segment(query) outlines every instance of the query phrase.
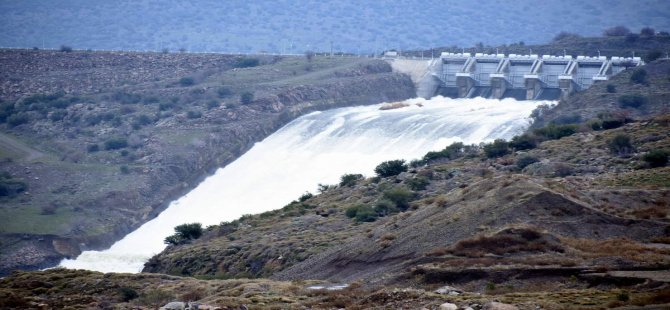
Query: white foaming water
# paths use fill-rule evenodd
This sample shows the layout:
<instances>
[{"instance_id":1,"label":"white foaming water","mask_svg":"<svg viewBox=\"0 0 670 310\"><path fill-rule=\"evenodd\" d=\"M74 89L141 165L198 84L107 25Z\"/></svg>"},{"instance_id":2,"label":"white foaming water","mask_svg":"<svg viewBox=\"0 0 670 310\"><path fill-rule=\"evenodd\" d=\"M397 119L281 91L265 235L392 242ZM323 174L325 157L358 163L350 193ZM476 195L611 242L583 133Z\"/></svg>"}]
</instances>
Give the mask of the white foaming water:
<instances>
[{"instance_id":1,"label":"white foaming water","mask_svg":"<svg viewBox=\"0 0 670 310\"><path fill-rule=\"evenodd\" d=\"M455 141L461 141L467 144L502 138L508 139L521 132L530 124L529 115L534 108L541 104L550 102L504 100L472 99L452 99L437 97L429 100L419 99L408 100L409 107L382 111L379 105L344 108L314 113L298 118L259 143L238 159L206 179L189 193L170 204L166 210L104 251L85 251L75 260L63 260L60 265L67 268L86 269L107 272L139 272L148 259L165 248L163 241L165 237L174 233L173 227L185 223L199 222L206 226L236 219L245 214L253 214L280 208L298 197L307 190L314 191L318 184L336 184L343 173L360 173L371 176L376 165L385 160L421 158L428 151L441 149Z\"/></svg>"}]
</instances>

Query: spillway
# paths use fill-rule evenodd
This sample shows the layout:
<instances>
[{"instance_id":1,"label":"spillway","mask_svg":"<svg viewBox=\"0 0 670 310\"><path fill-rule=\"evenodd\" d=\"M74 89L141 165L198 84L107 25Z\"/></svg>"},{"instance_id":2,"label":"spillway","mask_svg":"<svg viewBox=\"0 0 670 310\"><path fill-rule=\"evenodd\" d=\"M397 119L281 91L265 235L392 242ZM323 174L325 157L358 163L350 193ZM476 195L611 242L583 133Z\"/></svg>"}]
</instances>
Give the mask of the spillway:
<instances>
[{"instance_id":1,"label":"spillway","mask_svg":"<svg viewBox=\"0 0 670 310\"><path fill-rule=\"evenodd\" d=\"M396 109L380 110L383 104L336 109L308 114L293 121L259 143L238 159L209 177L187 194L171 203L165 211L104 251L84 251L76 260L62 260L61 266L68 268L85 269L107 272L139 272L148 259L165 248L163 241L165 237L174 233L173 228L179 224L199 222L206 226L236 219L245 214L253 214L280 208L307 191L315 192L318 184L336 184L343 173L359 173L372 177L374 167L384 160L421 158L428 151L441 149L453 142L460 141L469 144L501 138L508 139L521 132L530 124L529 114L539 105L553 103L548 101L517 101L513 99L494 100L481 98L463 99L435 98L428 100L418 98L405 101L408 106Z\"/></svg>"}]
</instances>

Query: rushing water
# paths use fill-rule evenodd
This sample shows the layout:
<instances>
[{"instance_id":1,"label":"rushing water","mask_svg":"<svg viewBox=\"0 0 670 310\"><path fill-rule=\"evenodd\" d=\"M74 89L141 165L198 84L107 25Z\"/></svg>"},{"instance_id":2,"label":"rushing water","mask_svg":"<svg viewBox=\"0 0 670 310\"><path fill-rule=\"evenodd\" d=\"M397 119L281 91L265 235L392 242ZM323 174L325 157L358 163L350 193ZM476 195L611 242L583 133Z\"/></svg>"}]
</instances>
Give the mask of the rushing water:
<instances>
[{"instance_id":1,"label":"rushing water","mask_svg":"<svg viewBox=\"0 0 670 310\"><path fill-rule=\"evenodd\" d=\"M390 110L380 110L380 105L344 108L314 113L298 118L256 145L241 157L205 180L190 192L172 203L165 211L104 251L85 251L76 260L63 260L60 266L109 272L139 272L148 258L164 249L163 239L174 232L173 228L182 223L200 222L205 226L233 220L245 214L253 214L280 208L307 191L315 191L318 184L336 184L343 173L360 173L371 176L376 165L385 160L421 158L427 151L438 150L455 141L474 143L501 138L508 139L524 130L529 124L528 117L533 109L544 102L532 101L473 99L452 99L437 97L430 100L414 99L406 101L411 106Z\"/></svg>"}]
</instances>

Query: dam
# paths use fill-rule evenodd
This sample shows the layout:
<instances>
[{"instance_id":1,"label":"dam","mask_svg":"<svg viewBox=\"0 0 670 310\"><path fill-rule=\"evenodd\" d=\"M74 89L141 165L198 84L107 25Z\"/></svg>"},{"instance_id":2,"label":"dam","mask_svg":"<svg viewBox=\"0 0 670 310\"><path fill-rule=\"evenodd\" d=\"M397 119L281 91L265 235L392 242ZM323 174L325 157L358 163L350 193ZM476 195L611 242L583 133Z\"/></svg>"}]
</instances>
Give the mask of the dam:
<instances>
[{"instance_id":1,"label":"dam","mask_svg":"<svg viewBox=\"0 0 670 310\"><path fill-rule=\"evenodd\" d=\"M565 98L575 92L589 88L598 81L606 81L611 77L629 68L636 67L644 64L640 57L573 56L569 55L559 56L530 54L526 55L509 54L459 53L442 52L438 59L424 60L393 58L386 58L396 70L410 74L417 87L417 92L420 97L428 98L436 94L452 98L470 98L481 97L491 99L512 98L518 100L556 100Z\"/></svg>"}]
</instances>

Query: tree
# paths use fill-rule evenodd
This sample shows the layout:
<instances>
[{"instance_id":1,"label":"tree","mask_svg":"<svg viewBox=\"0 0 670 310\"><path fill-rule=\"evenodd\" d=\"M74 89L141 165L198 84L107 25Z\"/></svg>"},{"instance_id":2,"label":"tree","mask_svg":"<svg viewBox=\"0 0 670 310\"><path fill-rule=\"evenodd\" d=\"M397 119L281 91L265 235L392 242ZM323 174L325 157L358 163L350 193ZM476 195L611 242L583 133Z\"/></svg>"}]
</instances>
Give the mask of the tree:
<instances>
[{"instance_id":1,"label":"tree","mask_svg":"<svg viewBox=\"0 0 670 310\"><path fill-rule=\"evenodd\" d=\"M648 51L644 57L644 61L647 62L651 62L656 60L663 56L663 53L659 50L655 49L655 50Z\"/></svg>"},{"instance_id":2,"label":"tree","mask_svg":"<svg viewBox=\"0 0 670 310\"><path fill-rule=\"evenodd\" d=\"M607 29L603 32L604 36L625 36L631 32L627 27L621 26L616 26Z\"/></svg>"},{"instance_id":3,"label":"tree","mask_svg":"<svg viewBox=\"0 0 670 310\"><path fill-rule=\"evenodd\" d=\"M503 139L496 139L493 143L487 144L483 147L485 155L489 158L494 158L503 156L509 153L510 152L509 148L509 144Z\"/></svg>"},{"instance_id":4,"label":"tree","mask_svg":"<svg viewBox=\"0 0 670 310\"><path fill-rule=\"evenodd\" d=\"M649 164L649 166L654 168L657 167L661 167L665 166L668 162L668 157L670 156L670 152L661 149L657 149L649 152L643 156L643 160Z\"/></svg>"},{"instance_id":5,"label":"tree","mask_svg":"<svg viewBox=\"0 0 670 310\"><path fill-rule=\"evenodd\" d=\"M636 84L648 85L647 76L647 72L645 69L639 68L634 71L630 78L630 81Z\"/></svg>"},{"instance_id":6,"label":"tree","mask_svg":"<svg viewBox=\"0 0 670 310\"><path fill-rule=\"evenodd\" d=\"M403 172L407 171L408 168L404 160L392 160L386 161L378 165L375 169L375 173L380 177L388 177L397 175Z\"/></svg>"},{"instance_id":7,"label":"tree","mask_svg":"<svg viewBox=\"0 0 670 310\"><path fill-rule=\"evenodd\" d=\"M197 239L201 236L203 232L202 225L199 223L191 223L189 224L185 224L179 225L174 228L175 234L172 235L165 238L164 242L169 245L177 245L185 243L191 240Z\"/></svg>"},{"instance_id":8,"label":"tree","mask_svg":"<svg viewBox=\"0 0 670 310\"><path fill-rule=\"evenodd\" d=\"M346 186L348 187L352 187L356 185L357 181L363 178L363 175L359 174L345 174L341 176L339 185L342 187Z\"/></svg>"},{"instance_id":9,"label":"tree","mask_svg":"<svg viewBox=\"0 0 670 310\"><path fill-rule=\"evenodd\" d=\"M315 53L314 52L310 50L305 52L305 56L309 63L310 62L314 59Z\"/></svg>"},{"instance_id":10,"label":"tree","mask_svg":"<svg viewBox=\"0 0 670 310\"><path fill-rule=\"evenodd\" d=\"M611 152L611 153L619 155L625 155L630 153L634 150L634 146L631 144L631 140L629 136L624 134L619 134L608 141L608 146Z\"/></svg>"},{"instance_id":11,"label":"tree","mask_svg":"<svg viewBox=\"0 0 670 310\"><path fill-rule=\"evenodd\" d=\"M649 27L645 27L641 29L640 34L642 36L654 36L655 34L655 30L653 28Z\"/></svg>"},{"instance_id":12,"label":"tree","mask_svg":"<svg viewBox=\"0 0 670 310\"><path fill-rule=\"evenodd\" d=\"M254 99L254 94L251 92L247 92L249 91L242 93L240 96L240 102L243 104L250 104Z\"/></svg>"}]
</instances>

